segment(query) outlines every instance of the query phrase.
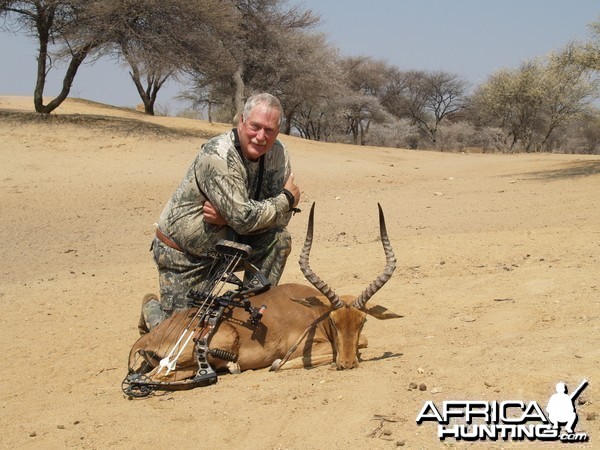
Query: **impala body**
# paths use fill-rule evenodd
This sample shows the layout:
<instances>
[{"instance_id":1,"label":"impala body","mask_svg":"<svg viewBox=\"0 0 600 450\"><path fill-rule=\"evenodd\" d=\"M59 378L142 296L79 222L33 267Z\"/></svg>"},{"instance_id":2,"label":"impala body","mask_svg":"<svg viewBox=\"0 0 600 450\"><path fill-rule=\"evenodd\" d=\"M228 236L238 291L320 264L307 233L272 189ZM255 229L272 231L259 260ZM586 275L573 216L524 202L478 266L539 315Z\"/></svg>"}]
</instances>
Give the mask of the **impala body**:
<instances>
[{"instance_id":1,"label":"impala body","mask_svg":"<svg viewBox=\"0 0 600 450\"><path fill-rule=\"evenodd\" d=\"M236 357L235 363L211 356L208 361L215 371L227 369L232 372L270 367L274 369L310 367L334 362L338 369L351 369L358 366L358 349L366 346L366 340L360 335L368 315L381 319L402 317L378 305L367 308L366 303L390 278L395 268L395 257L388 238L382 210L379 205L380 234L386 258L385 271L358 296L339 296L312 271L308 263L313 233L314 203L310 213L307 235L300 259L300 267L306 278L315 287L298 284L285 284L274 287L250 299L254 307L266 306L266 310L258 326L250 325L247 313L239 308L232 308L225 313L209 343L210 348L228 352ZM194 339L190 339L177 361L176 370L170 371L160 370L160 361L166 357L197 311L194 307L174 314L136 342L130 353L130 369L145 372L161 381L178 381L193 376L199 366L194 353Z\"/></svg>"}]
</instances>

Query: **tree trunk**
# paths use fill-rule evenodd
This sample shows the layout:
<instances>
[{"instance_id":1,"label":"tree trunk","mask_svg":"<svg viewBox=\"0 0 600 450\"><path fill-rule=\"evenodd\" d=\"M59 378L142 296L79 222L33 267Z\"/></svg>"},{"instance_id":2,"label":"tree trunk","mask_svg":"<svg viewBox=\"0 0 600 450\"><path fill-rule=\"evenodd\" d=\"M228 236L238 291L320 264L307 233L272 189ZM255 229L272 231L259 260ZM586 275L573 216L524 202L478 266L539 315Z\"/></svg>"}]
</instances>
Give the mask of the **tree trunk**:
<instances>
[{"instance_id":1,"label":"tree trunk","mask_svg":"<svg viewBox=\"0 0 600 450\"><path fill-rule=\"evenodd\" d=\"M244 97L245 85L243 79L243 66L241 63L236 70L233 76L233 80L235 87L234 106L236 111L232 121L233 125L236 127L243 112L244 104Z\"/></svg>"},{"instance_id":2,"label":"tree trunk","mask_svg":"<svg viewBox=\"0 0 600 450\"><path fill-rule=\"evenodd\" d=\"M290 135L291 131L292 117L293 119L294 112L290 111L286 114L285 119L285 126L283 132L283 134L288 135Z\"/></svg>"},{"instance_id":3,"label":"tree trunk","mask_svg":"<svg viewBox=\"0 0 600 450\"><path fill-rule=\"evenodd\" d=\"M43 94L45 86L47 71L48 47L49 37L49 33L47 29L42 29L38 27L40 45L37 60L37 72L36 83L34 91L34 107L36 112L40 113L44 113Z\"/></svg>"},{"instance_id":4,"label":"tree trunk","mask_svg":"<svg viewBox=\"0 0 600 450\"><path fill-rule=\"evenodd\" d=\"M173 73L173 71L169 71L166 75L162 76L161 74L148 74L146 81L146 88L143 86L139 69L136 64L130 62L131 71L129 73L132 80L141 98L144 105L144 113L150 115L155 115L155 111L154 108L158 93L166 81Z\"/></svg>"},{"instance_id":5,"label":"tree trunk","mask_svg":"<svg viewBox=\"0 0 600 450\"><path fill-rule=\"evenodd\" d=\"M47 35L44 40L40 34L40 49L38 59L38 70L36 83L36 87L34 93L34 104L36 112L45 114L49 114L59 106L68 96L78 69L89 53L96 45L92 43L88 43L78 51L73 54L70 62L64 77L61 92L51 101L46 105L43 104L43 94L46 78L47 47L48 41Z\"/></svg>"},{"instance_id":6,"label":"tree trunk","mask_svg":"<svg viewBox=\"0 0 600 450\"><path fill-rule=\"evenodd\" d=\"M212 115L212 102L213 104L212 97L212 91L209 91L208 102L208 108L207 112L208 116L208 120L211 125L213 124Z\"/></svg>"}]
</instances>

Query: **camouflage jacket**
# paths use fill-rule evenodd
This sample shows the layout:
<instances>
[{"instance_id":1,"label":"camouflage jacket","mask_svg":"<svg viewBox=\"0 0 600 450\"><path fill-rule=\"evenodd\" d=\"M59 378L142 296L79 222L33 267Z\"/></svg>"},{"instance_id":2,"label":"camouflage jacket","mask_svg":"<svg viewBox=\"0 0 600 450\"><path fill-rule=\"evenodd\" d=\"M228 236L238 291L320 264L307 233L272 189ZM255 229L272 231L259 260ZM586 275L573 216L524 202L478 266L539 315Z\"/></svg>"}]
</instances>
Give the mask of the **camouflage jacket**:
<instances>
[{"instance_id":1,"label":"camouflage jacket","mask_svg":"<svg viewBox=\"0 0 600 450\"><path fill-rule=\"evenodd\" d=\"M288 200L282 190L291 170L289 155L284 145L278 139L272 148L264 155L264 172L258 199L254 200L259 176L259 162L248 161L235 146L234 130L213 138L204 144L188 171L163 210L158 223L159 229L173 240L186 252L198 256L203 256L212 251L217 240L227 238L228 227L206 223L203 219L202 204L208 199L220 213L235 232L240 235L256 234L275 227L286 227L291 217Z\"/></svg>"}]
</instances>

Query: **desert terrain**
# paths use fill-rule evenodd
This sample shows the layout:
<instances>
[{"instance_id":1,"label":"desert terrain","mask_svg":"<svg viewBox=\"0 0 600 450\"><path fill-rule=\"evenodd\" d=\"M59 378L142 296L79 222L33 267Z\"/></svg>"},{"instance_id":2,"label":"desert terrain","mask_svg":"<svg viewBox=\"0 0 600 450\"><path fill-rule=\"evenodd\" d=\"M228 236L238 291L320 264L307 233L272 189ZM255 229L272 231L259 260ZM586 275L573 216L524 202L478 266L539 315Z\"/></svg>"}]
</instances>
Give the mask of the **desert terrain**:
<instances>
[{"instance_id":1,"label":"desert terrain","mask_svg":"<svg viewBox=\"0 0 600 450\"><path fill-rule=\"evenodd\" d=\"M477 445L453 440L439 441L435 423L416 424L415 419L426 401L463 400L534 400L544 407L560 380L573 389L585 378L590 382L577 401L578 431L589 434L588 448L600 445L600 409L597 384L600 380L600 156L539 154L451 154L312 142L279 135L290 151L296 180L302 190L301 210L290 223L294 246L282 282L305 282L296 262L304 239L310 204L316 202L315 235L310 266L339 293L358 294L383 270L385 259L378 236L377 203L381 203L398 263L394 276L368 303L383 305L404 317L386 321L369 319L363 331L370 341L358 369L338 372L328 367L274 373L264 370L220 376L216 385L187 391L159 393L145 400L128 400L121 391L129 349L138 337L137 323L143 294L158 291L158 278L149 248L160 212L205 139L225 131L228 126L181 118L147 117L138 112L72 99L45 121L33 113L32 98L0 96L0 239L3 251L0 266L0 345L4 352L0 369L1 448L227 448L264 449L427 448ZM526 448L559 445L540 442L486 441L487 448Z\"/></svg>"}]
</instances>

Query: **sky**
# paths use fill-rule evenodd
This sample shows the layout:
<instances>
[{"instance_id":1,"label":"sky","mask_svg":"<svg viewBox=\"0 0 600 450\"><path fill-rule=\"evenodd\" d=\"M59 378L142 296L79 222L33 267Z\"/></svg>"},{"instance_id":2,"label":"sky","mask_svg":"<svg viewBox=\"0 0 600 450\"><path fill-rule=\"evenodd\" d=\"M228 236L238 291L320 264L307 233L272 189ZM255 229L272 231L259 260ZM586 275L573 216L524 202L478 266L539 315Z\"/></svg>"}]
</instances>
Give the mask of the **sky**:
<instances>
[{"instance_id":1,"label":"sky","mask_svg":"<svg viewBox=\"0 0 600 450\"><path fill-rule=\"evenodd\" d=\"M292 0L291 2L312 10L321 16L321 25L315 30L325 33L331 45L338 48L342 56L371 56L404 70L440 70L458 75L476 86L484 82L492 73L501 68L516 68L525 60L544 56L574 40L584 40L590 37L589 23L600 19L600 1L596 0ZM70 95L118 106L134 106L142 102L124 66L107 57L80 67ZM33 95L35 80L37 42L20 34L0 32L0 95ZM173 114L184 107L174 99L182 87L177 82L170 82L160 91L157 102L159 110ZM57 95L60 89L63 71L51 75L45 91L45 95Z\"/></svg>"}]
</instances>

